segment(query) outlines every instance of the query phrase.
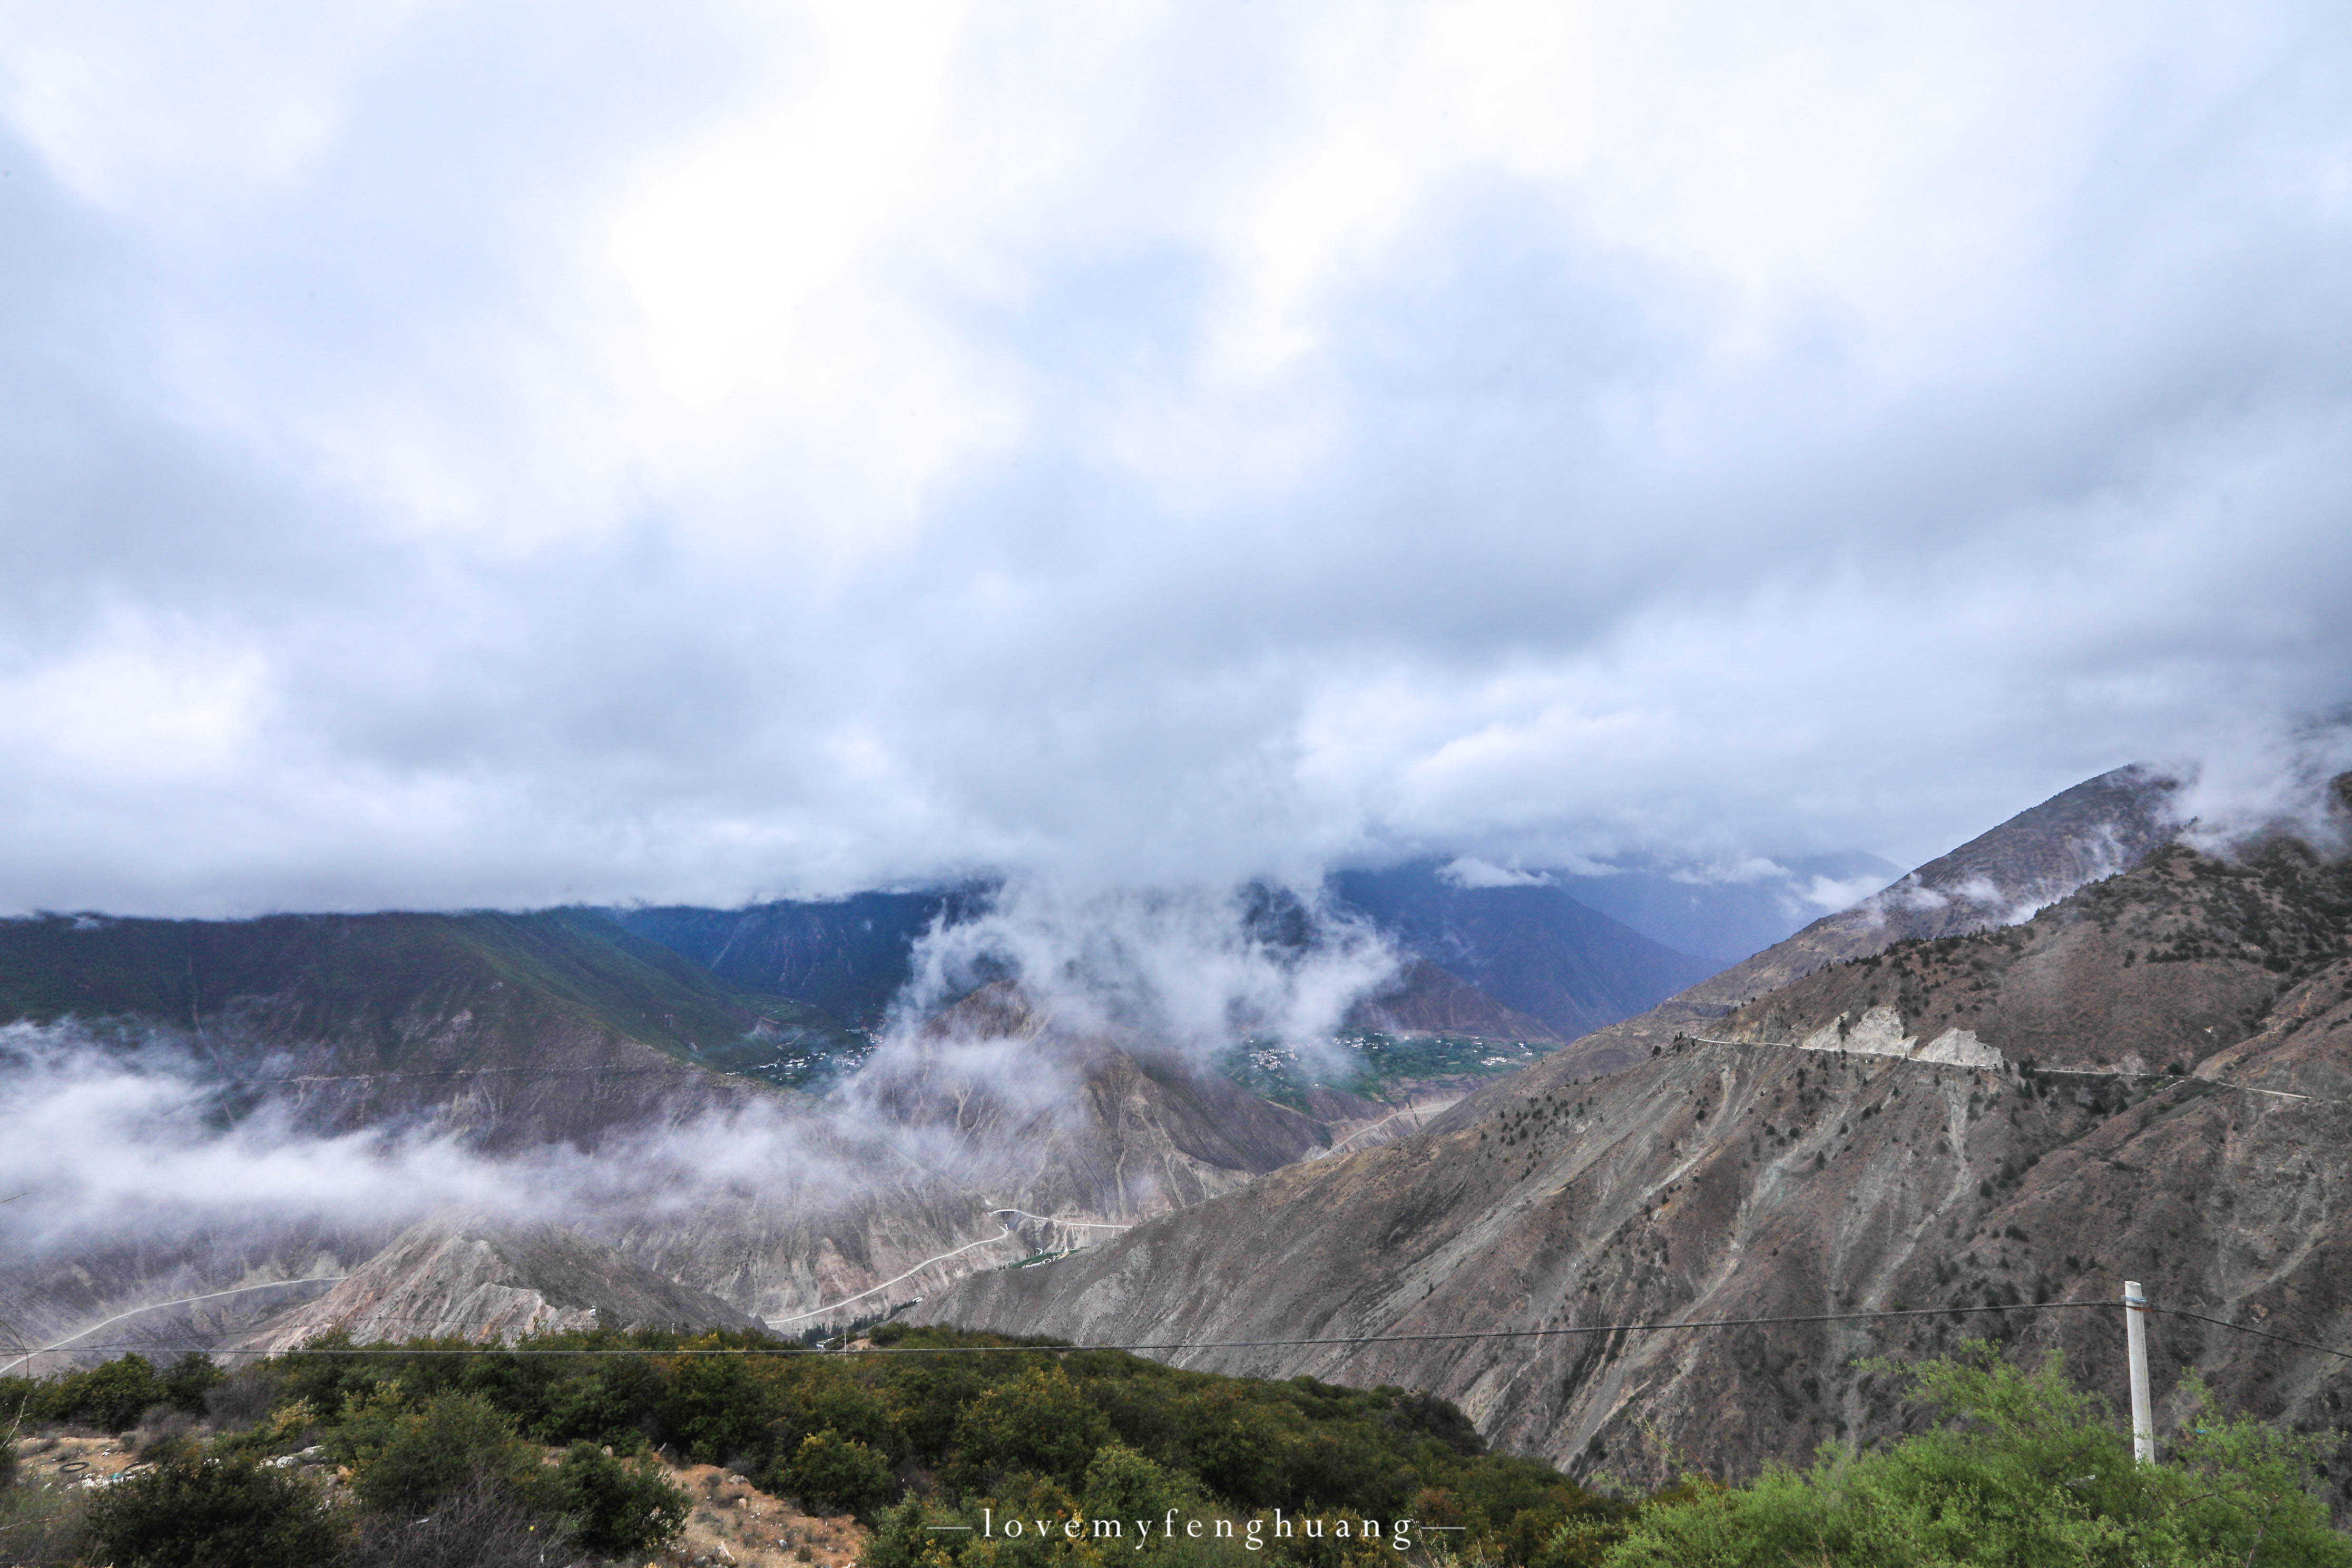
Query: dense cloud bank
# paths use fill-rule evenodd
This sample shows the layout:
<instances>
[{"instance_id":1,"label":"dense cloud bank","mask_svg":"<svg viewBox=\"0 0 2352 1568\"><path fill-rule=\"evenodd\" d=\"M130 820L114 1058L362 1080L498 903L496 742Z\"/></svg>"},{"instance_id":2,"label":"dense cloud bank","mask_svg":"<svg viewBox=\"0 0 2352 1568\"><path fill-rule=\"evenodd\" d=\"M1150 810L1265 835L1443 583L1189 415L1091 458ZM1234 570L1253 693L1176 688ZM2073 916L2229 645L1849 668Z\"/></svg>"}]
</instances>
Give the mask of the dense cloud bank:
<instances>
[{"instance_id":1,"label":"dense cloud bank","mask_svg":"<svg viewBox=\"0 0 2352 1568\"><path fill-rule=\"evenodd\" d=\"M1630 858L1684 871L1860 848L1910 865L2068 784L2133 758L2231 767L2352 696L2352 24L2326 5L2180 7L2090 4L1807 16L1727 5L1183 7L1162 11L583 6L62 8L12 17L0 77L0 710L8 716L0 905L157 912L745 899L998 872L1036 875L1076 899L1430 854L1515 870Z\"/></svg>"}]
</instances>

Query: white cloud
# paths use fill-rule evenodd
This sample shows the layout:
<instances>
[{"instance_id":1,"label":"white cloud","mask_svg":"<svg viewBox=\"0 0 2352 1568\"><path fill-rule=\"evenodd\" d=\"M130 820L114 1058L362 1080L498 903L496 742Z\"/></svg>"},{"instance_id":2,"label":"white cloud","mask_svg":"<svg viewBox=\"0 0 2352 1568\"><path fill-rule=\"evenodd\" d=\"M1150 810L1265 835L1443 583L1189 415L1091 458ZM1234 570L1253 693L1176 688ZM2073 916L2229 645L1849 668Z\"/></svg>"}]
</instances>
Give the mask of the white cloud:
<instances>
[{"instance_id":1,"label":"white cloud","mask_svg":"<svg viewBox=\"0 0 2352 1568\"><path fill-rule=\"evenodd\" d=\"M1552 879L1547 874L1510 868L1472 857L1458 857L1440 868L1438 875L1454 886L1464 889L1487 889L1516 886L1549 886Z\"/></svg>"},{"instance_id":2,"label":"white cloud","mask_svg":"<svg viewBox=\"0 0 2352 1568\"><path fill-rule=\"evenodd\" d=\"M1866 875L1845 879L1834 879L1816 874L1801 890L1802 899L1823 914L1835 913L1852 907L1884 888L1885 878Z\"/></svg>"},{"instance_id":3,"label":"white cloud","mask_svg":"<svg viewBox=\"0 0 2352 1568\"><path fill-rule=\"evenodd\" d=\"M0 698L15 724L0 903L191 911L816 891L991 867L1102 885L1207 886L1395 851L1549 867L1634 855L1719 868L1860 845L1916 861L2074 780L2137 756L2236 752L2351 698L2352 379L2335 347L2352 329L2352 117L2338 89L2352 41L2327 7L2043 7L1145 6L1024 14L961 5L586 8L505 0L483 6L8 10L3 138L0 498L16 557L0 594Z\"/></svg>"}]
</instances>

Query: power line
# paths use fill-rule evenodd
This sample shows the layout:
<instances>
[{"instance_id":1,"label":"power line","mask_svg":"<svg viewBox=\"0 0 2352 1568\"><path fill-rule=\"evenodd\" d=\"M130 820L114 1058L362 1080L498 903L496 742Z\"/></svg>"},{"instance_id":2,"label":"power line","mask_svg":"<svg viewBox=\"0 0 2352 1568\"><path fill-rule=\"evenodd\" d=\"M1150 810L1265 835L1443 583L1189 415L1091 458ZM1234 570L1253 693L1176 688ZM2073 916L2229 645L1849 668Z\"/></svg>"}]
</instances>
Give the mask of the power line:
<instances>
[{"instance_id":1,"label":"power line","mask_svg":"<svg viewBox=\"0 0 2352 1568\"><path fill-rule=\"evenodd\" d=\"M2352 1361L2352 1351L2342 1350L2180 1309L2158 1306L2150 1303L2145 1309L2148 1311L2189 1319Z\"/></svg>"},{"instance_id":2,"label":"power line","mask_svg":"<svg viewBox=\"0 0 2352 1568\"><path fill-rule=\"evenodd\" d=\"M751 1356L814 1353L845 1354L1074 1353L1086 1352L1167 1352L1211 1349L1310 1347L1397 1342L1463 1342L1697 1329L1701 1330L2083 1309L2114 1309L2115 1303L2104 1300L2013 1304L2007 1306L1946 1307L1685 1321L1633 1322L1531 1329L1506 1329L1432 1333L1395 1333L1256 1340L1087 1344L1014 1344L940 1346L874 1346L812 1353L800 1345L687 1348L666 1350L631 1347L569 1350L475 1346L408 1349L389 1346L307 1347L286 1351L226 1351L214 1353L278 1355L436 1355ZM84 1350L121 1349L203 1352L209 1346L85 1345Z\"/></svg>"},{"instance_id":3,"label":"power line","mask_svg":"<svg viewBox=\"0 0 2352 1568\"><path fill-rule=\"evenodd\" d=\"M1227 1341L1144 1342L1116 1344L865 1345L822 1352L790 1343L753 1346L542 1348L492 1346L397 1346L299 1347L277 1351L134 1342L81 1345L79 1350L289 1357L509 1356L540 1358L758 1357L811 1354L843 1355L1069 1354L1094 1352L1168 1353L1213 1349L1301 1348L1410 1342L1459 1342L1691 1330L1707 1330L2112 1308L2113 1301L2084 1300L1968 1307L1958 1306L1681 1321L1631 1322L1534 1329ZM2351 1352L2180 1309L2147 1305L2141 1310L2190 1320L2351 1361ZM30 1346L0 1347L26 1352Z\"/></svg>"}]
</instances>

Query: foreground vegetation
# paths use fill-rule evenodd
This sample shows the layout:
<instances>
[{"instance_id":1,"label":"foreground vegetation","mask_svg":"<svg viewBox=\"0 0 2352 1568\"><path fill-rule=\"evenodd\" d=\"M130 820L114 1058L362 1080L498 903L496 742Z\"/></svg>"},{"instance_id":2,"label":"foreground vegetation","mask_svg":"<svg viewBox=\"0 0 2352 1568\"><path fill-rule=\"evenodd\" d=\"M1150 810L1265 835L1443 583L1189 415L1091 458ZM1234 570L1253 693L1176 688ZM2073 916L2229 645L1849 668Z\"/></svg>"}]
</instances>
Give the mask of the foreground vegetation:
<instances>
[{"instance_id":1,"label":"foreground vegetation","mask_svg":"<svg viewBox=\"0 0 2352 1568\"><path fill-rule=\"evenodd\" d=\"M1966 1564L2034 1568L2352 1568L2352 1539L2333 1530L2314 1485L2338 1437L2292 1434L2261 1421L2220 1416L2192 1383L2193 1406L2154 1466L2135 1463L2128 1437L2104 1402L2074 1389L2055 1354L2031 1374L2003 1364L1979 1344L1973 1352L1908 1368L1915 1400L1939 1420L1934 1428L1869 1454L1827 1449L1810 1471L1774 1468L1742 1489L1696 1486L1674 1506L1646 1508L1607 1559L1612 1568L1784 1568L1794 1563L1930 1568Z\"/></svg>"},{"instance_id":2,"label":"foreground vegetation","mask_svg":"<svg viewBox=\"0 0 2352 1568\"><path fill-rule=\"evenodd\" d=\"M644 1560L677 1531L688 1500L646 1456L721 1465L819 1512L856 1514L872 1527L864 1568L1098 1568L1108 1563L1359 1564L1410 1558L1525 1568L1767 1568L1965 1563L2352 1568L2352 1540L2334 1531L2310 1490L2321 1446L2258 1423L2200 1414L2158 1467L2137 1467L2110 1413L2072 1388L2055 1360L2027 1374L1981 1353L1913 1368L1916 1396L1935 1428L1866 1455L1829 1451L1811 1470L1773 1469L1744 1488L1693 1478L1642 1501L1584 1489L1540 1462L1490 1454L1451 1405L1407 1391L1213 1377L1112 1352L990 1352L1001 1338L887 1325L874 1338L891 1356L835 1356L721 1337L592 1334L542 1338L516 1353L446 1354L457 1345L338 1348L224 1373L198 1357L160 1371L134 1356L50 1382L0 1379L0 1413L33 1431L71 1425L133 1434L142 1472L98 1490L43 1489L29 1473L0 1477L0 1563L416 1568Z\"/></svg>"}]
</instances>

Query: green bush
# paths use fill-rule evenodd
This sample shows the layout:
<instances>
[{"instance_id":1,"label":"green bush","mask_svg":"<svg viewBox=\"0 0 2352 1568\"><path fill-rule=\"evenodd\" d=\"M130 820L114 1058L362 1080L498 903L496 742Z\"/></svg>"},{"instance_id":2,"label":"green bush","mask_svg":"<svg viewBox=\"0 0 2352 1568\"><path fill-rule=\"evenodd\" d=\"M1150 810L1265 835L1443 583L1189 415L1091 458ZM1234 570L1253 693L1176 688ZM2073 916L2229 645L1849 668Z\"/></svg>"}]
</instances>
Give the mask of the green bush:
<instances>
[{"instance_id":1,"label":"green bush","mask_svg":"<svg viewBox=\"0 0 2352 1568\"><path fill-rule=\"evenodd\" d=\"M863 1443L827 1431L808 1436L791 1457L773 1472L771 1489L799 1499L808 1508L820 1513L848 1512L868 1520L898 1496L899 1489L887 1459Z\"/></svg>"},{"instance_id":2,"label":"green bush","mask_svg":"<svg viewBox=\"0 0 2352 1568\"><path fill-rule=\"evenodd\" d=\"M1087 1399L1063 1367L1051 1364L1026 1368L1015 1381L989 1389L967 1406L959 1432L959 1443L972 1462L967 1468L1027 1468L1066 1483L1076 1483L1097 1449L1113 1436L1106 1417Z\"/></svg>"},{"instance_id":3,"label":"green bush","mask_svg":"<svg viewBox=\"0 0 2352 1568\"><path fill-rule=\"evenodd\" d=\"M668 1368L660 1420L690 1458L701 1463L728 1464L740 1456L760 1453L767 1445L769 1428L788 1415L779 1395L777 1371L747 1358L702 1356L681 1358Z\"/></svg>"},{"instance_id":4,"label":"green bush","mask_svg":"<svg viewBox=\"0 0 2352 1568\"><path fill-rule=\"evenodd\" d=\"M151 1363L137 1354L129 1354L42 1384L29 1405L28 1414L43 1420L90 1423L116 1434L131 1428L145 1410L166 1401L166 1393Z\"/></svg>"},{"instance_id":5,"label":"green bush","mask_svg":"<svg viewBox=\"0 0 2352 1568\"><path fill-rule=\"evenodd\" d=\"M540 1467L534 1450L519 1437L513 1421L479 1394L437 1394L415 1413L384 1417L364 1409L346 1426L337 1447L355 1466L354 1490L363 1505L374 1510L411 1515L428 1513L445 1499L481 1478L518 1489L535 1479Z\"/></svg>"},{"instance_id":6,"label":"green bush","mask_svg":"<svg viewBox=\"0 0 2352 1568\"><path fill-rule=\"evenodd\" d=\"M1115 1441L1100 1448L1086 1468L1079 1494L1087 1516L1128 1520L1162 1517L1169 1509L1189 1506L1192 1500L1170 1473L1145 1455Z\"/></svg>"},{"instance_id":7,"label":"green bush","mask_svg":"<svg viewBox=\"0 0 2352 1568\"><path fill-rule=\"evenodd\" d=\"M921 1502L910 1494L877 1521L876 1529L868 1539L857 1568L916 1568L935 1547L937 1539L928 1531L926 1511Z\"/></svg>"},{"instance_id":8,"label":"green bush","mask_svg":"<svg viewBox=\"0 0 2352 1568\"><path fill-rule=\"evenodd\" d=\"M162 1400L184 1414L203 1415L212 1391L226 1381L226 1375L208 1356L197 1352L184 1355L157 1380Z\"/></svg>"},{"instance_id":9,"label":"green bush","mask_svg":"<svg viewBox=\"0 0 2352 1568\"><path fill-rule=\"evenodd\" d=\"M87 1523L97 1559L124 1568L313 1568L331 1561L345 1542L345 1532L308 1484L281 1471L249 1460L183 1455L145 1475L108 1487L89 1506Z\"/></svg>"},{"instance_id":10,"label":"green bush","mask_svg":"<svg viewBox=\"0 0 2352 1568\"><path fill-rule=\"evenodd\" d=\"M2352 1568L2352 1541L2328 1529L2325 1508L2309 1491L2321 1443L2245 1418L2226 1422L2200 1407L2162 1464L2141 1466L2105 1403L2072 1388L2054 1352L2031 1374L2002 1364L1990 1349L1926 1363L1911 1373L1916 1393L1946 1424L1870 1455L1828 1450L1809 1472L1773 1467L1751 1486L1727 1489L1694 1484L1690 1499L1646 1507L1626 1540L1606 1558L1612 1568L1783 1568L1796 1563L1849 1568L1979 1564L2015 1568Z\"/></svg>"},{"instance_id":11,"label":"green bush","mask_svg":"<svg viewBox=\"0 0 2352 1568\"><path fill-rule=\"evenodd\" d=\"M594 1554L610 1557L638 1556L672 1539L680 1531L691 1505L688 1496L658 1473L614 1457L596 1445L583 1441L572 1444L543 1487L557 1511L570 1523L579 1546Z\"/></svg>"},{"instance_id":12,"label":"green bush","mask_svg":"<svg viewBox=\"0 0 2352 1568\"><path fill-rule=\"evenodd\" d=\"M612 1356L553 1380L535 1402L534 1434L545 1442L562 1444L583 1440L627 1452L642 1448L646 1438L641 1426L662 1404L664 1386L660 1373L640 1358Z\"/></svg>"}]
</instances>

